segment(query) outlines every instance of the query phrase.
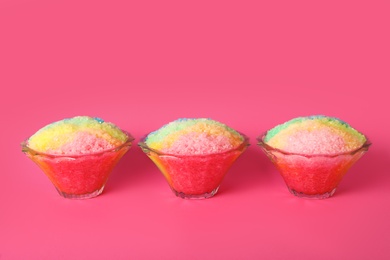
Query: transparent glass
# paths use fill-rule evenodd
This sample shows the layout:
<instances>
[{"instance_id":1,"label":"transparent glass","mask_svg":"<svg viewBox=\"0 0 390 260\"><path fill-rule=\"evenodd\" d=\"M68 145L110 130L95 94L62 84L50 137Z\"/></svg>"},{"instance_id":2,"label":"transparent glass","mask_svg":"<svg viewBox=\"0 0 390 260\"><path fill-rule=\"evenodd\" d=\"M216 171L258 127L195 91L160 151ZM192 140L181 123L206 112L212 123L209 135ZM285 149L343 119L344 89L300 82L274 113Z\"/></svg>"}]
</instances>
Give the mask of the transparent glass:
<instances>
[{"instance_id":1,"label":"transparent glass","mask_svg":"<svg viewBox=\"0 0 390 260\"><path fill-rule=\"evenodd\" d=\"M276 167L282 176L290 192L294 195L299 197L317 199L322 199L331 197L335 192L337 187L346 173L353 164L359 160L368 149L371 144L368 140L360 147L350 152L328 155L311 155L291 153L272 147L265 143L264 140L266 133L257 138L258 144L267 156Z\"/></svg>"},{"instance_id":2,"label":"transparent glass","mask_svg":"<svg viewBox=\"0 0 390 260\"><path fill-rule=\"evenodd\" d=\"M61 196L72 199L86 199L95 197L101 194L112 170L125 153L129 150L134 139L129 133L125 132L127 136L127 140L121 145L111 149L96 153L77 155L59 155L42 153L29 148L28 143L28 139L22 143L22 152L35 163L40 167L53 184Z\"/></svg>"},{"instance_id":3,"label":"transparent glass","mask_svg":"<svg viewBox=\"0 0 390 260\"><path fill-rule=\"evenodd\" d=\"M145 138L140 141L139 144L143 151L157 166L164 176L173 192L177 196L186 199L203 199L212 197L216 194L224 177L232 165L236 160L246 149L249 144L249 139L244 135L244 142L236 148L225 152L203 155L183 155L167 154L151 148L144 142Z\"/></svg>"}]
</instances>

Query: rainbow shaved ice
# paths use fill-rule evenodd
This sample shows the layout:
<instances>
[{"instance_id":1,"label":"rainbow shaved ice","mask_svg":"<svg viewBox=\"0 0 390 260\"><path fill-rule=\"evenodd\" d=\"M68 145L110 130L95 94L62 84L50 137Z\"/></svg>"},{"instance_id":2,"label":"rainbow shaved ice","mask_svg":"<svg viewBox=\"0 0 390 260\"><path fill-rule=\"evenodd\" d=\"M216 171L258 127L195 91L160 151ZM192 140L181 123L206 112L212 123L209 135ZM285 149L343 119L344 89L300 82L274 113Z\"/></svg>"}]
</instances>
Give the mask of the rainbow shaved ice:
<instances>
[{"instance_id":1,"label":"rainbow shaved ice","mask_svg":"<svg viewBox=\"0 0 390 260\"><path fill-rule=\"evenodd\" d=\"M308 117L301 117L293 119L283 124L279 125L268 131L264 141L269 145L273 147L287 152L304 154L308 155L321 154L338 154L354 150L362 146L366 140L365 136L360 133L345 122L338 119L324 116L312 116Z\"/></svg>"},{"instance_id":2,"label":"rainbow shaved ice","mask_svg":"<svg viewBox=\"0 0 390 260\"><path fill-rule=\"evenodd\" d=\"M233 129L219 122L209 119L190 119L184 118L169 123L158 130L149 134L140 144L143 150L159 168L167 180L171 188L176 195L183 198L208 198L213 196L217 191L223 178L234 161L241 155L248 145L248 139Z\"/></svg>"},{"instance_id":3,"label":"rainbow shaved ice","mask_svg":"<svg viewBox=\"0 0 390 260\"><path fill-rule=\"evenodd\" d=\"M179 119L168 124L156 131L148 135L145 142L150 148L164 152L164 153L182 155L202 155L223 152L234 148L240 145L244 140L243 136L231 128L214 120L201 118L199 119L185 119Z\"/></svg>"},{"instance_id":4,"label":"rainbow shaved ice","mask_svg":"<svg viewBox=\"0 0 390 260\"><path fill-rule=\"evenodd\" d=\"M123 131L113 124L105 121L99 118L94 118L86 116L80 116L72 118L68 118L48 125L42 128L24 142L22 144L22 151L42 169L52 182L63 197L70 198L91 198L97 196L103 191L105 183L116 164L120 159L129 149L133 138L127 133Z\"/></svg>"},{"instance_id":5,"label":"rainbow shaved ice","mask_svg":"<svg viewBox=\"0 0 390 260\"><path fill-rule=\"evenodd\" d=\"M268 131L262 136L258 138L259 144L263 150L278 169L285 181L290 191L296 196L310 198L326 198L333 195L342 178L351 166L367 151L370 144L365 136L340 119L323 116L309 116L296 118L275 127Z\"/></svg>"},{"instance_id":6,"label":"rainbow shaved ice","mask_svg":"<svg viewBox=\"0 0 390 260\"><path fill-rule=\"evenodd\" d=\"M94 118L86 116L77 116L79 117L70 118L55 122L44 127L38 131L28 139L29 148L39 152L58 155L74 155L89 154L103 151L108 149L112 149L126 142L128 137L125 133L112 123L106 122L99 118Z\"/></svg>"}]
</instances>

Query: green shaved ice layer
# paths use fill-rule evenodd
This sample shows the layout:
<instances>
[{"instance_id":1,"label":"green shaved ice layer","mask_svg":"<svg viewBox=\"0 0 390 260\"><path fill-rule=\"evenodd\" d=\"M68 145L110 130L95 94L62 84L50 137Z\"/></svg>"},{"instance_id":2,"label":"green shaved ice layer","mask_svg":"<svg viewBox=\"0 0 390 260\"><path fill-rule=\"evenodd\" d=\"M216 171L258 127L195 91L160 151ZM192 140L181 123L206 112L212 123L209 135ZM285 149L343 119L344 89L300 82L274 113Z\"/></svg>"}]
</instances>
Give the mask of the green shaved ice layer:
<instances>
[{"instance_id":1,"label":"green shaved ice layer","mask_svg":"<svg viewBox=\"0 0 390 260\"><path fill-rule=\"evenodd\" d=\"M147 136L146 142L147 144L154 143L159 143L164 141L166 137L173 133L173 132L177 132L194 125L198 123L196 122L207 120L205 119L196 119L198 120L192 119L179 119L165 125L159 129L151 133Z\"/></svg>"}]
</instances>

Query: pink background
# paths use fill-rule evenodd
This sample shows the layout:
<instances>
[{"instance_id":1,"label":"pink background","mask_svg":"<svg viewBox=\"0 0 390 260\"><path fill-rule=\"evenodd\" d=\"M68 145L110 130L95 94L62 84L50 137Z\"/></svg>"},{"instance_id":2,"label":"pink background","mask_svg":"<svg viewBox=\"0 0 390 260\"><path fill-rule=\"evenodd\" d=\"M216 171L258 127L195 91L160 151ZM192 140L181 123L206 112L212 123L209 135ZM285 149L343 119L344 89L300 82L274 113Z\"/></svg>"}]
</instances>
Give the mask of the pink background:
<instances>
[{"instance_id":1,"label":"pink background","mask_svg":"<svg viewBox=\"0 0 390 260\"><path fill-rule=\"evenodd\" d=\"M389 115L389 35L390 25L388 1L300 1L182 1L12 0L0 0L0 45L1 129L0 214L0 259L390 259L390 234ZM281 177L256 144L255 138L267 129L294 117L321 114L339 117L367 135L373 143L369 151L348 173L332 198L325 200L308 200L296 198L289 193ZM114 123L137 137L132 148L115 169L102 195L92 200L69 200L61 198L44 174L21 152L20 142L48 123L77 115L98 116ZM226 176L218 194L211 199L199 201L182 200L173 195L160 172L136 145L141 136L179 117L210 117L225 123L251 137L251 145Z\"/></svg>"}]
</instances>

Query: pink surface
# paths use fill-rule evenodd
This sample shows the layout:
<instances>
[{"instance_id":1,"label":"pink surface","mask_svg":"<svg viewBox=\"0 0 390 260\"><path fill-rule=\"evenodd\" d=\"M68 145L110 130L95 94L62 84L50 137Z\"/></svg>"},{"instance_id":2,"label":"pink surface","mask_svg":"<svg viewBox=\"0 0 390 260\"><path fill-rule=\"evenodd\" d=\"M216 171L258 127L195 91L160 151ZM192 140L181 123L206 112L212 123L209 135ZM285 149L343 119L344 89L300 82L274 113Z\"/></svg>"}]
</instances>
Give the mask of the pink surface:
<instances>
[{"instance_id":1,"label":"pink surface","mask_svg":"<svg viewBox=\"0 0 390 260\"><path fill-rule=\"evenodd\" d=\"M390 225L389 124L389 28L389 1L236 1L127 1L57 0L0 0L0 73L2 130L0 210L0 259L288 259L390 259ZM60 197L46 176L21 151L20 142L48 123L76 115L98 116L116 124L136 137L135 144L145 134L179 117L209 117L227 124L250 137L252 145L236 162L226 176L216 197L201 201L188 201L175 197L157 168L137 146L133 146L114 170L102 195L90 200L68 200ZM305 200L292 196L272 164L255 144L255 138L269 128L295 117L322 113L340 118L368 136L373 144L367 154L347 173L334 196L326 200Z\"/></svg>"}]
</instances>

